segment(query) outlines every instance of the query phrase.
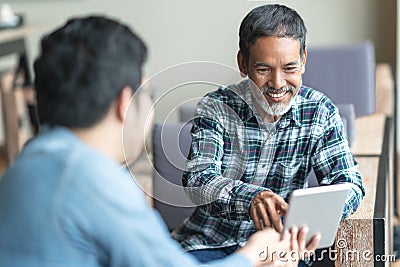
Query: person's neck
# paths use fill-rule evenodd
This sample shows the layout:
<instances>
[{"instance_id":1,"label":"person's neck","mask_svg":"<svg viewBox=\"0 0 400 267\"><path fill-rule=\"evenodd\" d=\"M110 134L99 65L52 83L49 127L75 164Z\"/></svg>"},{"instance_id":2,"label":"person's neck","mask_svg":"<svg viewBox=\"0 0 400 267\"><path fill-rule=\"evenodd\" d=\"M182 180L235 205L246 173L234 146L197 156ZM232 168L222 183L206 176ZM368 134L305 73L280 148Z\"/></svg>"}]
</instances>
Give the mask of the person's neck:
<instances>
[{"instance_id":1,"label":"person's neck","mask_svg":"<svg viewBox=\"0 0 400 267\"><path fill-rule=\"evenodd\" d=\"M267 123L274 123L278 121L281 117L280 115L275 116L271 115L265 113L263 117L262 117L264 122Z\"/></svg>"},{"instance_id":2,"label":"person's neck","mask_svg":"<svg viewBox=\"0 0 400 267\"><path fill-rule=\"evenodd\" d=\"M122 127L109 123L100 123L96 125L89 128L76 128L70 129L79 139L90 147L107 156L113 160L118 162L122 162L122 158L121 151L123 150L122 145Z\"/></svg>"},{"instance_id":3,"label":"person's neck","mask_svg":"<svg viewBox=\"0 0 400 267\"><path fill-rule=\"evenodd\" d=\"M273 122L277 122L281 117L281 115L275 115L277 116L273 116Z\"/></svg>"}]
</instances>

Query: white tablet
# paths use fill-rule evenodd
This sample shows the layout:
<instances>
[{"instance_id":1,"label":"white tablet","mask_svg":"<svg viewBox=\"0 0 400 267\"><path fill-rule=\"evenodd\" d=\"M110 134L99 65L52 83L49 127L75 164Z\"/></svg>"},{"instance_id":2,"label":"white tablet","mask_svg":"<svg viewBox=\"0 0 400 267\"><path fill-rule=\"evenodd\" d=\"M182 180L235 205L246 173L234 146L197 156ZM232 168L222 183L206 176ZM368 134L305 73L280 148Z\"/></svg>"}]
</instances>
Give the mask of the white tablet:
<instances>
[{"instance_id":1,"label":"white tablet","mask_svg":"<svg viewBox=\"0 0 400 267\"><path fill-rule=\"evenodd\" d=\"M290 198L289 205L289 209L285 217L284 228L289 229L294 226L300 227L305 226L309 227L309 232L307 235L307 244L316 233L321 234L321 239L318 248L328 247L333 245L340 222L344 208L346 199L352 186L348 183L341 184L315 187L311 188L295 190Z\"/></svg>"}]
</instances>

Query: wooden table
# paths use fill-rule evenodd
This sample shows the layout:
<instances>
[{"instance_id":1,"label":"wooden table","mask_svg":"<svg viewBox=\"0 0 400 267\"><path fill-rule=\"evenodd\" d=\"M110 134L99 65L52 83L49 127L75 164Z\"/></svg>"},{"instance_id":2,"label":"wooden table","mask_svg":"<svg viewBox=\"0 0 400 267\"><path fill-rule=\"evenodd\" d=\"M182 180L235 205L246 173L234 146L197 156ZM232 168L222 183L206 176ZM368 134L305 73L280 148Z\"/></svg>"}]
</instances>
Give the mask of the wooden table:
<instances>
[{"instance_id":1,"label":"wooden table","mask_svg":"<svg viewBox=\"0 0 400 267\"><path fill-rule=\"evenodd\" d=\"M356 119L355 124L355 128L356 134L355 141L351 149L352 152L355 157L359 157L380 156L382 153L382 151L386 119L385 115L381 113L378 113L367 116L361 117Z\"/></svg>"},{"instance_id":2,"label":"wooden table","mask_svg":"<svg viewBox=\"0 0 400 267\"><path fill-rule=\"evenodd\" d=\"M325 256L324 262L316 262L315 266L358 266L362 267L375 266L391 266L394 260L392 244L393 185L391 158L393 154L393 146L392 119L388 118L383 114L375 114L356 119L356 141L351 149L358 163L366 193L365 197L357 211L342 222L339 228L334 246L330 249L326 249L326 253L330 253L329 259Z\"/></svg>"}]
</instances>

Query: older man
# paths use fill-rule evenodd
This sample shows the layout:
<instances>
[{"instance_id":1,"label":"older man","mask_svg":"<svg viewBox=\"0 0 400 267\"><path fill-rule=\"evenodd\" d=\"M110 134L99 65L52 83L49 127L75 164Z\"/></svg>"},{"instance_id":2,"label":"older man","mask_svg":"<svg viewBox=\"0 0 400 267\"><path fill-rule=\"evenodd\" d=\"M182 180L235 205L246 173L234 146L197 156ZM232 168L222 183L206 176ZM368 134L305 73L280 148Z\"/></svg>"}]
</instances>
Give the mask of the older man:
<instances>
[{"instance_id":1,"label":"older man","mask_svg":"<svg viewBox=\"0 0 400 267\"><path fill-rule=\"evenodd\" d=\"M343 125L337 109L329 98L321 93L302 84L302 75L305 70L307 54L306 45L306 28L302 19L296 11L283 5L274 4L261 6L254 9L245 17L241 24L239 34L240 39L237 60L240 71L249 78L239 83L224 87L208 94L199 102L193 123L192 134L192 146L183 180L187 193L195 203L200 205L184 223L174 231L173 237L179 241L183 247L203 262L224 257L234 251L246 242L250 234L260 229L272 227L278 231L282 231L282 219L288 207L287 201L293 190L306 187L308 175L313 168L320 185L350 183L352 187L343 212L343 218L355 211L364 195L364 190L358 167L349 149L348 144L343 134Z\"/></svg>"}]
</instances>

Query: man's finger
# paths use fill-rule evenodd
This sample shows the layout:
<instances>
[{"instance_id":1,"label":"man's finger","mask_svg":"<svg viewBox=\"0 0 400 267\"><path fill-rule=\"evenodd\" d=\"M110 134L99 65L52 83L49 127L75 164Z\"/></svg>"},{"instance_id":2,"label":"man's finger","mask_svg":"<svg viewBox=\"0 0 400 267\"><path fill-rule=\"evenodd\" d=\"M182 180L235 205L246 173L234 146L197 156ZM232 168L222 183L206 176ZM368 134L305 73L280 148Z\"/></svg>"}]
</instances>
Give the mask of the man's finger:
<instances>
[{"instance_id":1,"label":"man's finger","mask_svg":"<svg viewBox=\"0 0 400 267\"><path fill-rule=\"evenodd\" d=\"M313 237L307 245L306 249L308 250L312 250L312 251L316 250L317 247L321 239L321 235L319 234L318 234L314 236Z\"/></svg>"},{"instance_id":2,"label":"man's finger","mask_svg":"<svg viewBox=\"0 0 400 267\"><path fill-rule=\"evenodd\" d=\"M302 227L299 231L298 236L299 248L300 250L304 250L306 246L306 237L309 231L309 228L307 227Z\"/></svg>"},{"instance_id":3,"label":"man's finger","mask_svg":"<svg viewBox=\"0 0 400 267\"><path fill-rule=\"evenodd\" d=\"M280 216L284 216L282 217L286 216L286 213L289 207L289 206L283 199L283 203L281 202L277 203L278 208L277 209L278 212Z\"/></svg>"},{"instance_id":4,"label":"man's finger","mask_svg":"<svg viewBox=\"0 0 400 267\"><path fill-rule=\"evenodd\" d=\"M262 228L261 224L260 219L257 212L256 207L255 205L252 205L250 209L250 216L252 219L255 227L257 231L260 230L262 230Z\"/></svg>"},{"instance_id":5,"label":"man's finger","mask_svg":"<svg viewBox=\"0 0 400 267\"><path fill-rule=\"evenodd\" d=\"M266 205L270 222L277 232L281 233L283 229L283 225L279 215L276 209L274 208L276 207L274 202L273 199L269 199L266 201Z\"/></svg>"},{"instance_id":6,"label":"man's finger","mask_svg":"<svg viewBox=\"0 0 400 267\"><path fill-rule=\"evenodd\" d=\"M291 250L296 250L297 252L299 248L298 247L298 228L296 227L292 227L289 231L291 235Z\"/></svg>"},{"instance_id":7,"label":"man's finger","mask_svg":"<svg viewBox=\"0 0 400 267\"><path fill-rule=\"evenodd\" d=\"M290 238L291 236L288 230L284 230L281 235L281 241L284 240L290 241Z\"/></svg>"},{"instance_id":8,"label":"man's finger","mask_svg":"<svg viewBox=\"0 0 400 267\"><path fill-rule=\"evenodd\" d=\"M268 213L267 214L266 205L262 202L260 202L257 206L257 210L260 220L261 220L263 229L271 227L271 224Z\"/></svg>"}]
</instances>

